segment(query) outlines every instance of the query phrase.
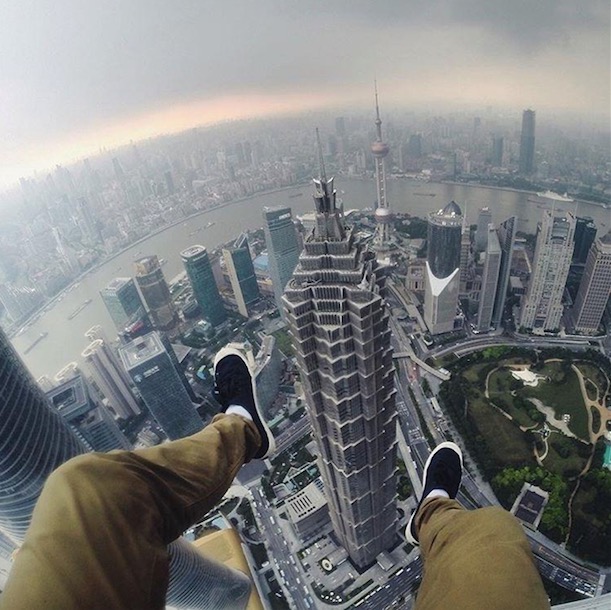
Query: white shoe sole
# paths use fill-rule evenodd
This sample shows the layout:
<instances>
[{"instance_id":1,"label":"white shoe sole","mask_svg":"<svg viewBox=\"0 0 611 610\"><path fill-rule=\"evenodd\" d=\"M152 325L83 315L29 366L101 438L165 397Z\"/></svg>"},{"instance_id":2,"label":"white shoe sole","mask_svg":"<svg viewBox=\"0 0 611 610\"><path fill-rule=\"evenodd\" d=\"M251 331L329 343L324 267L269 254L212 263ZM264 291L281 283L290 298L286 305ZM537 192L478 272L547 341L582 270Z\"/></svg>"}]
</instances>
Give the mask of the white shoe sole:
<instances>
[{"instance_id":1,"label":"white shoe sole","mask_svg":"<svg viewBox=\"0 0 611 610\"><path fill-rule=\"evenodd\" d=\"M213 363L213 371L216 371L217 364L223 358L230 355L238 356L244 362L247 367L251 377L251 384L255 407L259 420L267 438L268 444L268 448L265 454L257 459L263 459L273 454L276 450L276 443L273 435L265 420L258 401L254 372L252 364L245 354L241 344L235 343L230 343L220 349L215 356Z\"/></svg>"},{"instance_id":2,"label":"white shoe sole","mask_svg":"<svg viewBox=\"0 0 611 610\"><path fill-rule=\"evenodd\" d=\"M423 492L424 489L429 467L433 457L440 450L444 448L452 449L459 455L461 471L463 467L463 460L462 453L459 446L449 440L440 444L432 451L428 457L424 467L422 479L423 487ZM419 546L419 541L415 539L411 533L411 527L416 514L423 500L421 500L411 516L405 530L405 535L407 542L415 546Z\"/></svg>"}]
</instances>

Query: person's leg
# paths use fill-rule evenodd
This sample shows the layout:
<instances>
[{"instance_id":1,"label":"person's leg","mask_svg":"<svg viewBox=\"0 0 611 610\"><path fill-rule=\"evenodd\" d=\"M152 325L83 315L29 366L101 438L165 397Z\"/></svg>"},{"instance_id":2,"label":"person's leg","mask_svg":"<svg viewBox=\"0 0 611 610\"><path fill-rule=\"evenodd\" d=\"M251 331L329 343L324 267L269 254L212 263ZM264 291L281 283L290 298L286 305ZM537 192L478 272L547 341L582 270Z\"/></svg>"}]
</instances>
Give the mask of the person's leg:
<instances>
[{"instance_id":1,"label":"person's leg","mask_svg":"<svg viewBox=\"0 0 611 610\"><path fill-rule=\"evenodd\" d=\"M409 543L420 546L424 572L416 603L416 610L512 610L517 607L523 610L539 610L550 606L522 527L512 515L497 506L467 512L456 499L462 476L462 455L459 447L452 442L444 442L431 453L425 465L423 476L423 494L404 532Z\"/></svg>"},{"instance_id":2,"label":"person's leg","mask_svg":"<svg viewBox=\"0 0 611 610\"><path fill-rule=\"evenodd\" d=\"M203 431L190 437L139 451L83 455L71 460L52 473L44 487L23 545L17 554L0 606L12 610L27 610L43 607L51 610L94 609L155 609L164 607L168 576L167 545L217 504L231 484L238 470L260 449L260 436L255 425L246 419L235 415L218 415Z\"/></svg>"},{"instance_id":3,"label":"person's leg","mask_svg":"<svg viewBox=\"0 0 611 610\"><path fill-rule=\"evenodd\" d=\"M274 451L275 442L258 406L251 367L238 344L220 350L214 362L217 399L228 413L217 417L202 432L187 438L140 451L84 455L67 462L50 476L43 489L24 543L19 551L0 603L0 607L15 610L45 608L50 610L103 609L155 609L164 607L168 578L168 544L215 506L225 493L241 466L252 458L262 458Z\"/></svg>"},{"instance_id":4,"label":"person's leg","mask_svg":"<svg viewBox=\"0 0 611 610\"><path fill-rule=\"evenodd\" d=\"M434 497L424 502L416 514L416 522L424 568L423 580L416 601L416 610L455 610L465 608L471 610L537 610L549 608L549 602L526 537L520 524L510 513L498 507L492 507L469 511L465 510L456 500Z\"/></svg>"}]
</instances>

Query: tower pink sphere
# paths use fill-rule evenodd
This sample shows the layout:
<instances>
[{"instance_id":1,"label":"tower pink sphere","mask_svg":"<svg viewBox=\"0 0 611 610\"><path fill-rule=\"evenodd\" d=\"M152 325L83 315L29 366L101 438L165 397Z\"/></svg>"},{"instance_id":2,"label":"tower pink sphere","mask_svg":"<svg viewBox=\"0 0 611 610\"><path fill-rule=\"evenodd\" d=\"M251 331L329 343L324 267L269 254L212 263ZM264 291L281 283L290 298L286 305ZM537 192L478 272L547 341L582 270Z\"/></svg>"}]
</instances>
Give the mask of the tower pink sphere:
<instances>
[{"instance_id":1,"label":"tower pink sphere","mask_svg":"<svg viewBox=\"0 0 611 610\"><path fill-rule=\"evenodd\" d=\"M384 157L388 154L389 150L388 144L378 141L374 141L371 146L372 154L377 157Z\"/></svg>"}]
</instances>

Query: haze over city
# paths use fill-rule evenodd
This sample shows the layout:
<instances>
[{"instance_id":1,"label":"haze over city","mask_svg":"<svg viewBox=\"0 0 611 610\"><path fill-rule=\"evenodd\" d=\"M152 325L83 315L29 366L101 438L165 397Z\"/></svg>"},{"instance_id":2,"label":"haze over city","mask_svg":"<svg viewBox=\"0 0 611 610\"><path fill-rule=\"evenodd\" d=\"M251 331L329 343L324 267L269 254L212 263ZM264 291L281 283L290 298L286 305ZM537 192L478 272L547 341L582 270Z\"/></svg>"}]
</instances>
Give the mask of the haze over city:
<instances>
[{"instance_id":1,"label":"haze over city","mask_svg":"<svg viewBox=\"0 0 611 610\"><path fill-rule=\"evenodd\" d=\"M165 608L171 610L438 610L444 608L607 610L611 603L611 272L610 24L608 3L557 0L299 1L114 0L89 6L75 0L42 1L0 8L0 609Z\"/></svg>"},{"instance_id":2,"label":"haze over city","mask_svg":"<svg viewBox=\"0 0 611 610\"><path fill-rule=\"evenodd\" d=\"M73 0L46 1L33 3L4 3L0 10L0 185L9 185L25 174L94 154L101 147L109 148L150 136L236 118L268 116L325 108L370 107L373 76L379 79L387 107L453 109L459 106L493 107L515 110L529 106L556 112L562 111L607 124L609 112L609 9L605 0L582 2L546 0L513 2L473 0L397 1L378 3L358 1L322 2L242 1L226 3L185 0L176 5L158 0L86 4Z\"/></svg>"}]
</instances>

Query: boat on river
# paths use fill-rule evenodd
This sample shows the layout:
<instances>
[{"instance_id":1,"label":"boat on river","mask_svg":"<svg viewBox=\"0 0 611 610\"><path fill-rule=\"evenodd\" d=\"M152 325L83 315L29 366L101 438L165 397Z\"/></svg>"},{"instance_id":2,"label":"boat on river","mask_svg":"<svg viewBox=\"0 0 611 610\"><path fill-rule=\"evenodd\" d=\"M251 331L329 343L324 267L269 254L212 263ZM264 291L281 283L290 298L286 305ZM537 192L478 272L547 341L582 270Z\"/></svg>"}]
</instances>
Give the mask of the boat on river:
<instances>
[{"instance_id":1,"label":"boat on river","mask_svg":"<svg viewBox=\"0 0 611 610\"><path fill-rule=\"evenodd\" d=\"M78 307L72 312L67 317L68 320L72 320L75 317L86 307L92 302L92 299L88 299Z\"/></svg>"},{"instance_id":2,"label":"boat on river","mask_svg":"<svg viewBox=\"0 0 611 610\"><path fill-rule=\"evenodd\" d=\"M31 344L24 349L23 353L26 354L30 352L32 350L43 340L48 336L48 332L42 332Z\"/></svg>"}]
</instances>

